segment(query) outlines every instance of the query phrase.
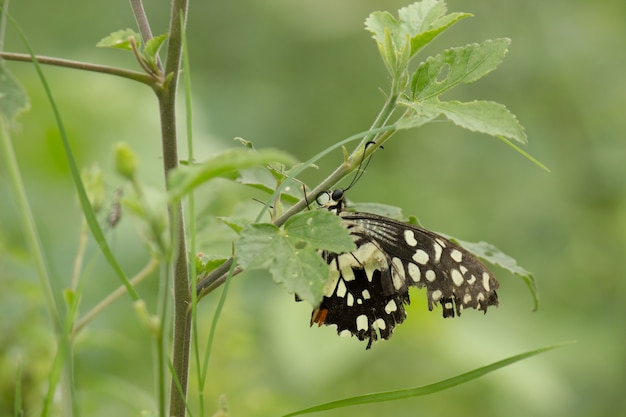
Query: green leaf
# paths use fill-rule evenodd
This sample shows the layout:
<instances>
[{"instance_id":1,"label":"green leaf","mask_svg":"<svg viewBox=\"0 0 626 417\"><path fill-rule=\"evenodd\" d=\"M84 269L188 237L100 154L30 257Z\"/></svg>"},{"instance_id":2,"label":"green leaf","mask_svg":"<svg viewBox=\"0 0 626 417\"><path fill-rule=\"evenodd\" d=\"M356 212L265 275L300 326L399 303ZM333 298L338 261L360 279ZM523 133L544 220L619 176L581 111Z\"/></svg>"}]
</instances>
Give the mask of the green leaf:
<instances>
[{"instance_id":1,"label":"green leaf","mask_svg":"<svg viewBox=\"0 0 626 417\"><path fill-rule=\"evenodd\" d=\"M461 83L471 83L481 78L499 66L502 61L510 43L509 39L503 38L494 40L488 40L480 44L472 44L461 47L448 49L437 55L429 58L419 66L412 78L411 87L413 101L421 101L436 97L453 87Z\"/></svg>"},{"instance_id":2,"label":"green leaf","mask_svg":"<svg viewBox=\"0 0 626 417\"><path fill-rule=\"evenodd\" d=\"M29 99L23 88L5 66L3 61L0 61L0 90L2 93L0 96L0 116L9 127L14 123L16 117L21 113L27 111L30 107Z\"/></svg>"},{"instance_id":3,"label":"green leaf","mask_svg":"<svg viewBox=\"0 0 626 417\"><path fill-rule=\"evenodd\" d=\"M348 398L319 405L287 414L282 417L287 417L352 406L357 405L396 400L427 395L442 391L473 380L504 367L536 355L558 348L565 346L574 342L566 342L560 344L544 347L516 355L510 357L493 363L439 382L424 386L399 390L362 395Z\"/></svg>"},{"instance_id":4,"label":"green leaf","mask_svg":"<svg viewBox=\"0 0 626 417\"><path fill-rule=\"evenodd\" d=\"M225 151L201 163L179 167L171 172L168 177L170 202L174 202L178 200L198 186L213 178L220 177L235 178L239 170L247 168L262 166L274 162L280 162L292 165L295 161L293 157L285 152L271 149L267 149L255 151L249 149L237 148Z\"/></svg>"},{"instance_id":5,"label":"green leaf","mask_svg":"<svg viewBox=\"0 0 626 417\"><path fill-rule=\"evenodd\" d=\"M166 33L161 35L154 37L147 41L144 49L142 54L144 58L151 68L156 69L157 67L156 62L157 55L161 47L169 35Z\"/></svg>"},{"instance_id":6,"label":"green leaf","mask_svg":"<svg viewBox=\"0 0 626 417\"><path fill-rule=\"evenodd\" d=\"M123 30L120 30L112 33L108 36L100 40L96 45L97 47L112 48L121 49L125 50L132 51L130 39L134 39L134 41L138 48L141 46L141 35L131 29L127 29Z\"/></svg>"},{"instance_id":7,"label":"green leaf","mask_svg":"<svg viewBox=\"0 0 626 417\"><path fill-rule=\"evenodd\" d=\"M441 101L434 99L426 102L411 105L415 110L427 115L442 115L458 126L462 127L471 131L483 133L493 136L501 136L518 142L523 144L527 144L527 138L523 128L514 115L503 105L495 102L487 101L460 102L456 101Z\"/></svg>"},{"instance_id":8,"label":"green leaf","mask_svg":"<svg viewBox=\"0 0 626 417\"><path fill-rule=\"evenodd\" d=\"M241 170L237 179L237 182L263 191L269 194L272 194L278 185L276 178L267 168L252 168L250 169ZM290 183L281 191L281 199L286 202L293 204L300 200L304 195L301 184L292 179L284 179Z\"/></svg>"},{"instance_id":9,"label":"green leaf","mask_svg":"<svg viewBox=\"0 0 626 417\"><path fill-rule=\"evenodd\" d=\"M218 217L218 219L228 226L234 231L239 234L244 229L252 223L248 219L239 217Z\"/></svg>"},{"instance_id":10,"label":"green leaf","mask_svg":"<svg viewBox=\"0 0 626 417\"><path fill-rule=\"evenodd\" d=\"M437 36L455 23L464 18L472 16L470 13L453 13L446 16L447 8L444 1L427 0L399 9L399 15L400 21L405 23L405 27L409 27L409 31L411 46L411 58Z\"/></svg>"},{"instance_id":11,"label":"green leaf","mask_svg":"<svg viewBox=\"0 0 626 417\"><path fill-rule=\"evenodd\" d=\"M534 304L533 311L537 310L539 303L535 279L533 274L517 264L516 260L503 252L493 245L486 242L467 242L454 238L449 238L453 241L457 243L478 257L485 260L490 263L508 271L522 278L527 285L532 295Z\"/></svg>"},{"instance_id":12,"label":"green leaf","mask_svg":"<svg viewBox=\"0 0 626 417\"><path fill-rule=\"evenodd\" d=\"M380 11L371 13L365 22L366 29L373 34L386 65L394 67L393 62L397 64L404 62L404 68L408 65L408 61L439 34L460 20L471 15L466 13L454 13L446 16L447 9L445 2L436 0L423 0L398 10L398 20L389 13ZM397 59L404 54L405 49L407 53L407 59Z\"/></svg>"},{"instance_id":13,"label":"green leaf","mask_svg":"<svg viewBox=\"0 0 626 417\"><path fill-rule=\"evenodd\" d=\"M354 250L355 249L353 241L346 229L342 226L340 217L326 210L322 209L297 214L288 219L283 228L291 240L300 240L308 245L312 245L315 250L320 249L338 253Z\"/></svg>"},{"instance_id":14,"label":"green leaf","mask_svg":"<svg viewBox=\"0 0 626 417\"><path fill-rule=\"evenodd\" d=\"M245 269L266 269L271 273L274 281L285 286L288 291L295 294L312 305L317 305L322 297L324 287L328 279L328 266L319 254L318 249L339 252L354 250L354 245L346 229L341 225L339 217L327 211L317 210L300 213L290 218L282 230L272 224L253 224L244 229L234 247L240 264Z\"/></svg>"}]
</instances>

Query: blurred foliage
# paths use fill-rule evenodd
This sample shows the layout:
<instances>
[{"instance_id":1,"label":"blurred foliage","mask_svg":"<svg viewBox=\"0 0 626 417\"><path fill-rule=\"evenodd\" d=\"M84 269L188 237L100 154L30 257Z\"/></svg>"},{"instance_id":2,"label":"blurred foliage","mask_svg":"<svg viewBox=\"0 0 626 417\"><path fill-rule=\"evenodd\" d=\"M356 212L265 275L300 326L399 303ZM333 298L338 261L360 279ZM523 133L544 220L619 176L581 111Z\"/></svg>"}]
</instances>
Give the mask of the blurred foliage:
<instances>
[{"instance_id":1,"label":"blurred foliage","mask_svg":"<svg viewBox=\"0 0 626 417\"><path fill-rule=\"evenodd\" d=\"M584 1L468 2L449 0L449 10L474 13L435 42L436 50L497 37L512 38L511 49L500 69L478 83L459 88L453 100L487 99L504 103L521 121L529 138L528 151L550 167L548 175L496 140L441 123L397 134L374 159L350 196L351 200L392 204L418 217L425 226L469 240L487 240L513 256L537 276L541 306L531 314L532 302L523 283L498 270L501 306L486 316L469 312L460 319L443 321L438 314L427 314L424 296L415 290L408 320L398 328L391 341L378 343L367 353L358 341L336 337L332 328L308 329L310 309L305 303L296 303L265 274L248 271L234 279L217 331L205 398L215 401L225 392L232 416L276 415L342 397L427 384L528 349L577 338L578 344L506 368L475 382L433 396L327 412L323 416L435 415L532 416L609 416L625 414L626 336L621 319L626 315L626 196L625 147L626 63L626 4L622 0ZM395 10L409 2L364 0L191 2L188 38L192 68L198 160L230 146L235 135L253 141L258 148L277 147L302 160L348 135L368 128L384 100L378 89L387 85L386 72L370 35L363 30L363 20L372 10ZM140 156L142 181L163 188L156 100L146 87L106 76L47 67L46 71L81 166L102 165L109 194L123 181L114 175L112 143L127 141ZM21 357L26 415L36 415L54 351L50 324L10 197L0 199L0 414L10 414L17 356ZM32 111L22 116L14 143L58 293L68 286L81 225L81 215L51 112L30 64L8 62L8 66L30 94ZM79 399L83 415L136 415L143 409L154 410L152 366L148 333L137 320L127 296L98 316L77 340L75 364ZM10 8L39 54L138 68L128 53L94 48L97 42L112 31L135 26L127 2L33 1L12 3ZM229 255L233 233L211 216L243 216L260 210L251 191L222 180L198 190L200 250L208 254ZM125 270L137 272L150 256L128 216L122 218L117 228L106 233ZM91 244L81 311L85 311L118 285L117 279ZM169 10L162 2L146 2L154 33L165 32ZM201 336L205 340L218 296L209 296L199 305ZM324 177L342 158L339 152L302 177L309 185ZM137 288L150 305L158 289L156 276ZM9 28L4 49L25 51ZM11 195L4 170L0 167L0 195Z\"/></svg>"}]
</instances>

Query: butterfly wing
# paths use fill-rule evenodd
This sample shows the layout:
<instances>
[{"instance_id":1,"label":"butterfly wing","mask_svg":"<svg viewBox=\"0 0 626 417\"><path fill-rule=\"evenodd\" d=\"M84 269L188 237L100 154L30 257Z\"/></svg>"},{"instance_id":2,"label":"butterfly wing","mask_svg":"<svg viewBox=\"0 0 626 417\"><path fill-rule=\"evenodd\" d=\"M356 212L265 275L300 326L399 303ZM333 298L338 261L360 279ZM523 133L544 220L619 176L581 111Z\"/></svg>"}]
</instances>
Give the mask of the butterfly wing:
<instances>
[{"instance_id":1,"label":"butterfly wing","mask_svg":"<svg viewBox=\"0 0 626 417\"><path fill-rule=\"evenodd\" d=\"M377 332L384 339L391 337L394 327L406 318L404 305L410 302L408 287L426 288L429 310L433 309L436 304L442 304L444 318L459 315L464 308L478 309L485 312L489 306L498 305L497 293L498 283L492 273L471 253L442 236L422 228L370 213L339 212L344 224L350 232L357 247L355 251L341 254L325 253L324 256L329 264L331 275L320 306L313 312L311 323L331 325L335 324L340 335L355 334L360 340L369 339L367 349L377 338Z\"/></svg>"}]
</instances>

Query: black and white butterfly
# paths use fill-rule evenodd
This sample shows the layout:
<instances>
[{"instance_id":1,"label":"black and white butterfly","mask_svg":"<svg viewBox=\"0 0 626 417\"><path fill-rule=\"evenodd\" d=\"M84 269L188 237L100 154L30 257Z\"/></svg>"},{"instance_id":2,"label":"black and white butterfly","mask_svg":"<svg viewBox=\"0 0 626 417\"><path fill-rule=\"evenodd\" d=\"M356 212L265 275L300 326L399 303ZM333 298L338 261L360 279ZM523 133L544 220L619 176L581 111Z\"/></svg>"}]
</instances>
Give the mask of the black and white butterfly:
<instances>
[{"instance_id":1,"label":"black and white butterfly","mask_svg":"<svg viewBox=\"0 0 626 417\"><path fill-rule=\"evenodd\" d=\"M395 326L403 322L406 317L404 305L410 303L408 287L426 288L429 311L439 304L443 307L443 318L459 316L464 308L472 308L486 312L488 307L498 305L497 289L499 285L495 277L479 259L468 251L447 239L431 231L376 214L345 211L344 190L338 189L318 195L318 203L341 217L343 225L348 229L356 245L356 250L344 253L322 253L330 268L330 276L320 305L313 311L310 324L336 325L338 334L342 336L355 336L360 340L368 340L367 349L380 337L385 340L391 337Z\"/></svg>"}]
</instances>

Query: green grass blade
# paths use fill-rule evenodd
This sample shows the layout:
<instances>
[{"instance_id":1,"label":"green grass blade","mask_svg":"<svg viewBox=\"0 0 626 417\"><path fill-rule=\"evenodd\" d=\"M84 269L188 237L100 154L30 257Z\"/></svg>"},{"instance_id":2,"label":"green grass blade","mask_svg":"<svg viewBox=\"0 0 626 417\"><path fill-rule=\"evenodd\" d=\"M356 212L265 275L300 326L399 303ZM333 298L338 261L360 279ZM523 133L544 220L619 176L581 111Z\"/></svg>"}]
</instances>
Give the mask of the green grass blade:
<instances>
[{"instance_id":1,"label":"green grass blade","mask_svg":"<svg viewBox=\"0 0 626 417\"><path fill-rule=\"evenodd\" d=\"M222 312L235 269L237 265L237 258L233 256L233 260L230 266L226 280L225 280L221 295L213 317L204 357L202 375L201 377L202 385L204 385L206 381L208 369L208 365L214 340L214 337L218 322Z\"/></svg>"},{"instance_id":2,"label":"green grass blade","mask_svg":"<svg viewBox=\"0 0 626 417\"><path fill-rule=\"evenodd\" d=\"M116 273L123 284L134 301L139 300L139 297L132 285L113 254L106 240L103 232L98 222L92 206L89 200L83 183L80 175L80 171L74 157L60 113L55 101L50 87L39 63L35 56L34 52L23 31L11 16L7 15L8 19L11 21L26 47L36 70L51 106L60 135L70 170L84 215L94 238L106 259Z\"/></svg>"},{"instance_id":3,"label":"green grass blade","mask_svg":"<svg viewBox=\"0 0 626 417\"><path fill-rule=\"evenodd\" d=\"M432 384L420 387L384 392L362 395L348 398L319 405L287 414L282 417L287 417L346 407L363 404L389 401L432 394L470 381L501 368L544 352L568 345L574 342L566 342L560 344L544 347L507 358L457 376Z\"/></svg>"},{"instance_id":4,"label":"green grass blade","mask_svg":"<svg viewBox=\"0 0 626 417\"><path fill-rule=\"evenodd\" d=\"M4 121L0 119L0 145L1 153L4 157L4 164L7 169L13 191L13 200L20 215L24 234L30 248L32 258L35 265L43 293L45 298L48 311L57 329L62 328L62 307L60 302L55 296L49 271L45 257L39 233L29 204L24 185L11 139L10 134Z\"/></svg>"},{"instance_id":5,"label":"green grass blade","mask_svg":"<svg viewBox=\"0 0 626 417\"><path fill-rule=\"evenodd\" d=\"M15 392L14 407L14 417L23 417L24 413L22 406L23 401L22 398L22 363L21 356L19 356L16 366Z\"/></svg>"}]
</instances>

